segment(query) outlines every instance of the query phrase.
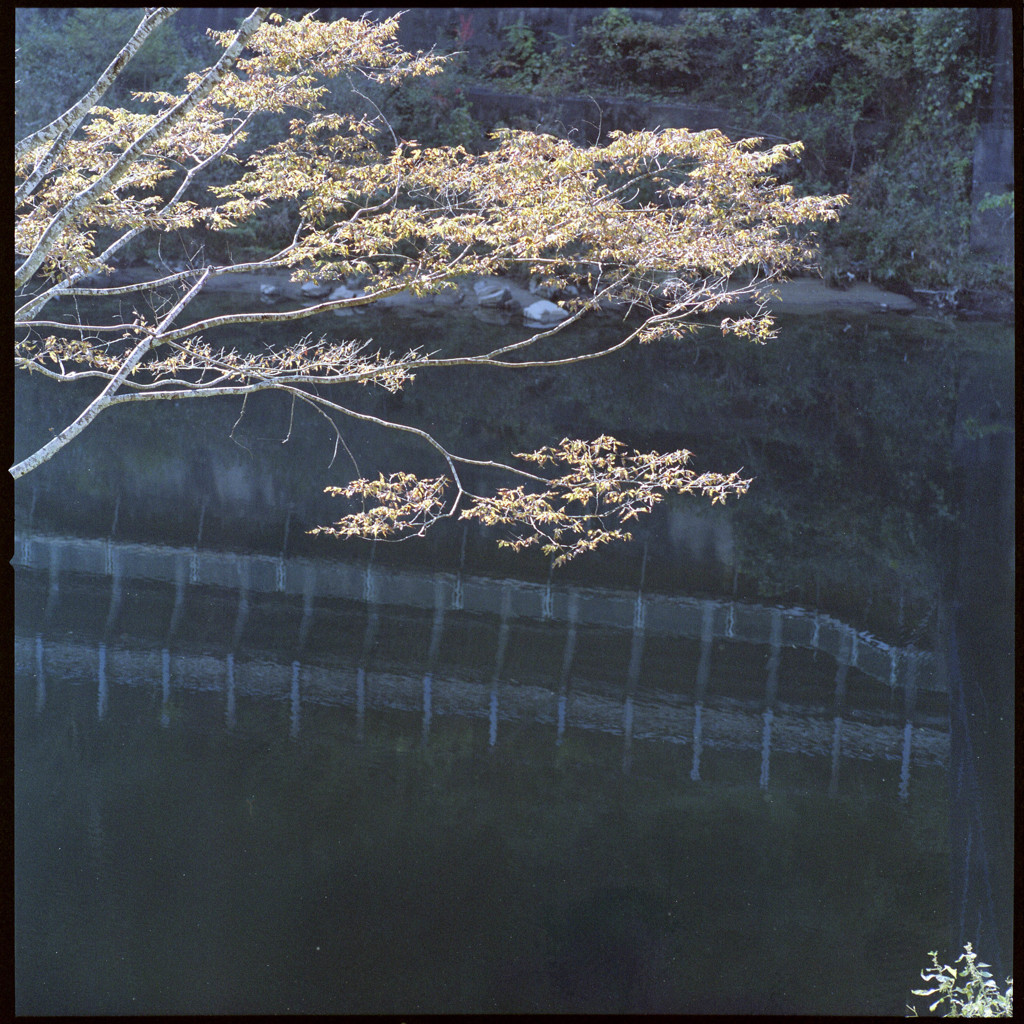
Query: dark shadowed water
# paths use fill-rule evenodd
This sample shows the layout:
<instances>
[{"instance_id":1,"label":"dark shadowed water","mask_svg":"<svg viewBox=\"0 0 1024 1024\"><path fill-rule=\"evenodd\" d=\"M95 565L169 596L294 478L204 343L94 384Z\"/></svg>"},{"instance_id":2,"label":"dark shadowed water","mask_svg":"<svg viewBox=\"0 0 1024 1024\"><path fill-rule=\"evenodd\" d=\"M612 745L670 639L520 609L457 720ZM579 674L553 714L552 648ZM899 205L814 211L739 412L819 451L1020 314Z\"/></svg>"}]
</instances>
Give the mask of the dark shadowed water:
<instances>
[{"instance_id":1,"label":"dark shadowed water","mask_svg":"<svg viewBox=\"0 0 1024 1024\"><path fill-rule=\"evenodd\" d=\"M126 451L100 433L19 487L15 551L15 896L17 1009L22 1013L543 1012L901 1013L931 949L952 950L965 894L952 891L950 864L958 861L957 789L951 789L947 659L929 611L927 559L907 542L890 584L854 555L871 513L858 525L851 485L848 552L817 512L822 480L785 510L761 509L759 547L739 516L723 522L673 509L629 550L560 576L527 559L516 574L482 537L461 533L420 549L312 544L300 531L325 519L310 492L333 480L312 457L323 438L306 435L283 461L277 420L258 421L238 462L216 419L173 430L173 409ZM460 427L483 445L523 442L539 421L496 412L488 423L467 396ZM977 821L1005 828L1005 794L981 757L975 785L993 796ZM19 398L20 437L43 431L53 403L30 391ZM581 418L584 400L567 393L541 396L553 420ZM812 555L791 574L776 566L795 536ZM828 577L828 549L850 566L846 590ZM1009 905L1004 876L989 871L995 904ZM373 443L350 437L355 457L374 458ZM437 430L458 413L439 404L431 412ZM603 398L651 405L653 394L615 395ZM799 464L799 443L789 436L788 465ZM892 459L915 460L891 439ZM636 436L659 431L633 421Z\"/></svg>"}]
</instances>

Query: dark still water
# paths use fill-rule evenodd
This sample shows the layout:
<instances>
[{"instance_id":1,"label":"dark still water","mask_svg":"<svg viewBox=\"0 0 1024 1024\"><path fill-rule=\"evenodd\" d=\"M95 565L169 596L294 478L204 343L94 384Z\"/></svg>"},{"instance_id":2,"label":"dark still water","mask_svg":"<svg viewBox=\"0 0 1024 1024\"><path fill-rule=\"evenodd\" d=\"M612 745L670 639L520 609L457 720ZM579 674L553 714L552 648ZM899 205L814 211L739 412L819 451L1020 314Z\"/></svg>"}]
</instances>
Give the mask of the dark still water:
<instances>
[{"instance_id":1,"label":"dark still water","mask_svg":"<svg viewBox=\"0 0 1024 1024\"><path fill-rule=\"evenodd\" d=\"M565 1011L894 1012L948 921L945 770L949 744L928 660L917 666L921 691L910 727L888 666L904 681L908 654L802 610L579 589L288 561L281 582L270 560L21 535L18 577L16 665L18 1003L24 1012L397 1012ZM248 585L205 585L229 568ZM109 564L111 575L82 571L90 559Z\"/></svg>"},{"instance_id":2,"label":"dark still water","mask_svg":"<svg viewBox=\"0 0 1024 1024\"><path fill-rule=\"evenodd\" d=\"M329 463L330 430L319 420L274 404L190 409L118 410L17 487L15 542L15 994L19 1013L687 1012L901 1014L933 949L955 954L958 939L1005 937L1013 882L1006 880L1005 715L976 716L1005 697L1005 615L995 637L978 629L980 579L1007 548L968 544L957 568L947 562L960 526L952 456L954 428L1002 453L1003 418L974 393L969 417L955 397L963 348L1010 353L1008 329L867 317L850 323L808 321L765 349L646 351L571 390L524 378L511 395L426 382L399 405L367 407L432 429L465 451L498 456L601 427L635 445L695 447L720 470L748 467L757 480L747 499L723 511L667 502L634 543L552 575L543 560L501 556L489 536L468 531L395 547L337 543L303 534L335 511L321 489L353 476L352 464ZM68 411L34 379L17 393L17 454ZM344 436L362 471L421 469L412 450L387 448L355 427ZM974 694L975 664L995 665L997 680ZM945 633L958 637L958 661L950 672Z\"/></svg>"}]
</instances>

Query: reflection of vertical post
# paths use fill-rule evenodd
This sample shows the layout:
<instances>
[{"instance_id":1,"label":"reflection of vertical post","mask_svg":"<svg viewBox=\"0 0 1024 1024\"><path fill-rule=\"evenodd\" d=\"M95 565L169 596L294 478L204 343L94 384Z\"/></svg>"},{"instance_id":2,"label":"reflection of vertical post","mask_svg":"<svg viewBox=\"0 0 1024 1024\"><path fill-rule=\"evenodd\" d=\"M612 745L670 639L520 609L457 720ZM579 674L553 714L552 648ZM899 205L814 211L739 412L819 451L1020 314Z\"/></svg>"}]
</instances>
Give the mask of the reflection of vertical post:
<instances>
[{"instance_id":1,"label":"reflection of vertical post","mask_svg":"<svg viewBox=\"0 0 1024 1024\"><path fill-rule=\"evenodd\" d=\"M917 684L920 655L918 651L911 649L908 654L907 677L904 692L904 713L906 721L912 721L916 707Z\"/></svg>"},{"instance_id":2,"label":"reflection of vertical post","mask_svg":"<svg viewBox=\"0 0 1024 1024\"><path fill-rule=\"evenodd\" d=\"M196 540L190 555L189 580L192 583L198 583L200 578L199 545L200 547L207 504L207 500L205 498L201 507Z\"/></svg>"},{"instance_id":3,"label":"reflection of vertical post","mask_svg":"<svg viewBox=\"0 0 1024 1024\"><path fill-rule=\"evenodd\" d=\"M278 591L282 593L285 589L286 573L285 562L289 531L290 522L292 511L290 508L287 510L281 550L276 569L276 583Z\"/></svg>"},{"instance_id":4,"label":"reflection of vertical post","mask_svg":"<svg viewBox=\"0 0 1024 1024\"><path fill-rule=\"evenodd\" d=\"M49 620L56 608L59 597L60 551L60 546L54 542L50 547L49 582L47 601L44 616L44 622Z\"/></svg>"},{"instance_id":5,"label":"reflection of vertical post","mask_svg":"<svg viewBox=\"0 0 1024 1024\"><path fill-rule=\"evenodd\" d=\"M204 497L200 512L200 514L197 531L197 537L194 546L197 550L201 543L201 539L204 525L205 513L209 499Z\"/></svg>"},{"instance_id":6,"label":"reflection of vertical post","mask_svg":"<svg viewBox=\"0 0 1024 1024\"><path fill-rule=\"evenodd\" d=\"M364 739L365 731L365 673L364 668L360 665L357 670L356 677L356 725L357 737L360 742Z\"/></svg>"},{"instance_id":7,"label":"reflection of vertical post","mask_svg":"<svg viewBox=\"0 0 1024 1024\"><path fill-rule=\"evenodd\" d=\"M905 722L901 766L900 781L898 793L901 800L907 800L909 796L910 768L910 763L913 725L909 719Z\"/></svg>"},{"instance_id":8,"label":"reflection of vertical post","mask_svg":"<svg viewBox=\"0 0 1024 1024\"><path fill-rule=\"evenodd\" d=\"M496 744L498 717L498 699L496 685L492 685L490 696L489 709L489 745L492 749Z\"/></svg>"},{"instance_id":9,"label":"reflection of vertical post","mask_svg":"<svg viewBox=\"0 0 1024 1024\"><path fill-rule=\"evenodd\" d=\"M560 746L563 741L566 723L567 695L564 691L558 694L557 707L556 746Z\"/></svg>"},{"instance_id":10,"label":"reflection of vertical post","mask_svg":"<svg viewBox=\"0 0 1024 1024\"><path fill-rule=\"evenodd\" d=\"M567 612L568 620L568 627L559 680L559 690L558 695L556 745L560 745L564 736L566 720L567 697L577 638L577 626L579 610L579 599L578 592L574 590L570 593Z\"/></svg>"},{"instance_id":11,"label":"reflection of vertical post","mask_svg":"<svg viewBox=\"0 0 1024 1024\"><path fill-rule=\"evenodd\" d=\"M356 727L358 740L363 741L365 733L366 673L365 668L371 658L379 623L379 610L376 603L377 595L376 579L372 567L372 553L371 561L368 565L364 579L364 600L367 605L367 621L359 664L356 676Z\"/></svg>"},{"instance_id":12,"label":"reflection of vertical post","mask_svg":"<svg viewBox=\"0 0 1024 1024\"><path fill-rule=\"evenodd\" d=\"M232 650L236 652L240 644L249 613L249 599L248 595L249 581L249 564L247 559L236 556L236 563L239 580L239 601L232 641Z\"/></svg>"},{"instance_id":13,"label":"reflection of vertical post","mask_svg":"<svg viewBox=\"0 0 1024 1024\"><path fill-rule=\"evenodd\" d=\"M428 743L432 711L432 678L439 655L441 641L443 633L445 609L445 595L443 582L439 577L435 579L434 602L434 615L427 658L427 668L423 681L423 712L422 741L424 746Z\"/></svg>"},{"instance_id":14,"label":"reflection of vertical post","mask_svg":"<svg viewBox=\"0 0 1024 1024\"><path fill-rule=\"evenodd\" d=\"M464 527L461 545L459 567L454 584L451 601L451 608L454 610L461 610L464 605L464 600L462 576L464 566L468 526L468 522Z\"/></svg>"},{"instance_id":15,"label":"reflection of vertical post","mask_svg":"<svg viewBox=\"0 0 1024 1024\"><path fill-rule=\"evenodd\" d=\"M916 706L917 684L919 661L920 654L911 648L908 652L908 661L906 679L904 691L904 710L905 720L899 791L899 796L903 801L909 798L910 766L913 726L913 718Z\"/></svg>"},{"instance_id":16,"label":"reflection of vertical post","mask_svg":"<svg viewBox=\"0 0 1024 1024\"><path fill-rule=\"evenodd\" d=\"M239 647L249 613L248 586L249 581L248 562L242 558L237 558L236 564L239 580L239 600L231 646L227 659L227 695L225 717L227 727L232 730L236 723L236 705L234 663L234 656Z\"/></svg>"},{"instance_id":17,"label":"reflection of vertical post","mask_svg":"<svg viewBox=\"0 0 1024 1024\"><path fill-rule=\"evenodd\" d=\"M301 700L300 693L300 662L296 659L292 664L291 701L290 730L290 735L293 739L297 738L299 733Z\"/></svg>"},{"instance_id":18,"label":"reflection of vertical post","mask_svg":"<svg viewBox=\"0 0 1024 1024\"><path fill-rule=\"evenodd\" d=\"M43 643L41 634L37 634L35 647L36 649L36 675L37 681L35 710L38 715L45 709L46 693L45 678L43 660Z\"/></svg>"},{"instance_id":19,"label":"reflection of vertical post","mask_svg":"<svg viewBox=\"0 0 1024 1024\"><path fill-rule=\"evenodd\" d=\"M105 637L109 636L115 625L119 616L123 598L122 575L121 559L112 550L108 540L107 549L107 570L111 577L111 601L105 628Z\"/></svg>"},{"instance_id":20,"label":"reflection of vertical post","mask_svg":"<svg viewBox=\"0 0 1024 1024\"><path fill-rule=\"evenodd\" d=\"M778 673L781 649L782 614L780 609L773 608L771 614L771 625L769 641L770 653L767 665L765 708L763 715L762 756L759 784L762 789L767 789L769 783L771 738L774 705L777 697L778 685Z\"/></svg>"},{"instance_id":21,"label":"reflection of vertical post","mask_svg":"<svg viewBox=\"0 0 1024 1024\"><path fill-rule=\"evenodd\" d=\"M106 670L106 647L105 643L100 643L98 652L99 656L98 663L98 682L97 711L98 719L101 720L105 717L108 706L108 688Z\"/></svg>"},{"instance_id":22,"label":"reflection of vertical post","mask_svg":"<svg viewBox=\"0 0 1024 1024\"><path fill-rule=\"evenodd\" d=\"M306 565L303 581L303 615L300 625L297 652L301 653L304 649L313 618L316 586L316 571L314 566Z\"/></svg>"},{"instance_id":23,"label":"reflection of vertical post","mask_svg":"<svg viewBox=\"0 0 1024 1024\"><path fill-rule=\"evenodd\" d=\"M765 706L770 708L774 706L777 698L778 686L778 672L780 660L781 648L782 616L781 609L773 608L771 612L771 622L769 642L770 652L767 664Z\"/></svg>"},{"instance_id":24,"label":"reflection of vertical post","mask_svg":"<svg viewBox=\"0 0 1024 1024\"><path fill-rule=\"evenodd\" d=\"M435 580L434 605L434 614L427 660L428 669L432 672L435 668L438 659L443 632L445 613L445 589L442 580L439 578Z\"/></svg>"},{"instance_id":25,"label":"reflection of vertical post","mask_svg":"<svg viewBox=\"0 0 1024 1024\"><path fill-rule=\"evenodd\" d=\"M713 626L716 603L705 599L702 603L701 641L700 655L697 672L695 695L696 701L701 702L706 694L710 673L710 664L713 642Z\"/></svg>"},{"instance_id":26,"label":"reflection of vertical post","mask_svg":"<svg viewBox=\"0 0 1024 1024\"><path fill-rule=\"evenodd\" d=\"M183 610L185 593L186 568L183 559L179 556L175 561L175 599L170 622L166 636L166 642L169 644L178 627Z\"/></svg>"},{"instance_id":27,"label":"reflection of vertical post","mask_svg":"<svg viewBox=\"0 0 1024 1024\"><path fill-rule=\"evenodd\" d=\"M845 703L848 671L856 649L856 634L851 630L848 645L845 639L841 641L837 657L837 668L835 676L833 734L831 770L828 793L831 798L838 794L838 779L841 755L841 737L843 722L843 710Z\"/></svg>"},{"instance_id":28,"label":"reflection of vertical post","mask_svg":"<svg viewBox=\"0 0 1024 1024\"><path fill-rule=\"evenodd\" d=\"M771 733L773 717L773 711L771 707L767 707L763 713L762 756L759 784L762 789L767 789L769 781L770 756Z\"/></svg>"},{"instance_id":29,"label":"reflection of vertical post","mask_svg":"<svg viewBox=\"0 0 1024 1024\"><path fill-rule=\"evenodd\" d=\"M236 724L236 702L234 668L234 654L230 651L227 658L226 701L226 710L225 715L226 725L229 730L233 729Z\"/></svg>"},{"instance_id":30,"label":"reflection of vertical post","mask_svg":"<svg viewBox=\"0 0 1024 1024\"><path fill-rule=\"evenodd\" d=\"M554 569L554 554L552 555L549 568L549 574L546 587L542 595L541 617L542 621L548 621L552 618L553 610L552 580Z\"/></svg>"},{"instance_id":31,"label":"reflection of vertical post","mask_svg":"<svg viewBox=\"0 0 1024 1024\"><path fill-rule=\"evenodd\" d=\"M833 798L837 796L838 790L838 777L841 752L841 733L843 722L842 715L837 713L834 718L834 728L832 746L831 772L828 793L829 797Z\"/></svg>"},{"instance_id":32,"label":"reflection of vertical post","mask_svg":"<svg viewBox=\"0 0 1024 1024\"><path fill-rule=\"evenodd\" d=\"M700 762L702 751L702 722L703 700L706 694L710 677L710 664L714 634L713 628L716 603L706 599L702 604L701 647L698 665L695 692L695 709L693 739L693 758L690 775L692 781L700 781ZM730 623L732 612L732 605L730 604Z\"/></svg>"},{"instance_id":33,"label":"reflection of vertical post","mask_svg":"<svg viewBox=\"0 0 1024 1024\"><path fill-rule=\"evenodd\" d=\"M300 624L296 652L300 656L304 648L314 613L315 569L307 565L303 580L303 615ZM300 662L297 657L292 665L291 714L290 734L294 739L298 737L300 718ZM286 518L285 535L285 545L287 542L287 532L288 522Z\"/></svg>"},{"instance_id":34,"label":"reflection of vertical post","mask_svg":"<svg viewBox=\"0 0 1024 1024\"><path fill-rule=\"evenodd\" d=\"M422 732L422 742L425 748L429 740L429 736L432 713L432 673L428 671L424 676L423 681L423 709Z\"/></svg>"},{"instance_id":35,"label":"reflection of vertical post","mask_svg":"<svg viewBox=\"0 0 1024 1024\"><path fill-rule=\"evenodd\" d=\"M846 637L842 640L836 656L837 664L834 695L834 707L837 714L841 713L846 697L847 678L850 665L853 643L852 632L848 641Z\"/></svg>"},{"instance_id":36,"label":"reflection of vertical post","mask_svg":"<svg viewBox=\"0 0 1024 1024\"><path fill-rule=\"evenodd\" d=\"M161 675L162 697L160 724L166 728L170 723L170 713L169 709L170 695L170 660L169 649L165 648L162 651L162 671Z\"/></svg>"},{"instance_id":37,"label":"reflection of vertical post","mask_svg":"<svg viewBox=\"0 0 1024 1024\"><path fill-rule=\"evenodd\" d=\"M623 731L624 735L623 758L623 772L628 774L632 765L632 747L634 712L634 698L641 668L645 637L645 605L642 597L642 593L638 593L634 610L634 624L623 713Z\"/></svg>"},{"instance_id":38,"label":"reflection of vertical post","mask_svg":"<svg viewBox=\"0 0 1024 1024\"><path fill-rule=\"evenodd\" d=\"M624 743L622 769L625 774L629 774L632 764L632 739L634 710L632 693L627 692L624 703L623 716Z\"/></svg>"},{"instance_id":39,"label":"reflection of vertical post","mask_svg":"<svg viewBox=\"0 0 1024 1024\"><path fill-rule=\"evenodd\" d=\"M119 491L115 504L115 508L111 527L109 537L113 538L116 534L118 524L120 503L121 501L121 494Z\"/></svg>"},{"instance_id":40,"label":"reflection of vertical post","mask_svg":"<svg viewBox=\"0 0 1024 1024\"><path fill-rule=\"evenodd\" d=\"M648 543L644 544L639 585L634 607L633 632L623 713L623 729L624 739L622 771L628 774L632 765L632 742L634 711L633 701L639 676L643 653L645 632L646 608L643 598L643 592L648 554Z\"/></svg>"},{"instance_id":41,"label":"reflection of vertical post","mask_svg":"<svg viewBox=\"0 0 1024 1024\"><path fill-rule=\"evenodd\" d=\"M700 781L700 762L702 750L702 703L698 701L695 706L695 712L693 738L693 759L690 776L692 781Z\"/></svg>"},{"instance_id":42,"label":"reflection of vertical post","mask_svg":"<svg viewBox=\"0 0 1024 1024\"><path fill-rule=\"evenodd\" d=\"M496 745L498 717L498 699L497 686L503 667L508 640L512 590L509 585L505 584L502 591L501 616L494 670L491 683L489 721L489 744L492 748Z\"/></svg>"}]
</instances>

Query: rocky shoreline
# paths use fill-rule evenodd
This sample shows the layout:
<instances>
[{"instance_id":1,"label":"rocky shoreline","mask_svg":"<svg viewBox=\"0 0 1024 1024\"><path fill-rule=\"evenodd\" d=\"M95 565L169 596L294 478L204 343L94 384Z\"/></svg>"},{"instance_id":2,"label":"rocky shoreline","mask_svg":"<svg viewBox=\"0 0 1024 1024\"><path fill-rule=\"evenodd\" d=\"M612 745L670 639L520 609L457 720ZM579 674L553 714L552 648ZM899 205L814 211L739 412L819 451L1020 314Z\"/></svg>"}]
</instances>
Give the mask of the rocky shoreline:
<instances>
[{"instance_id":1,"label":"rocky shoreline","mask_svg":"<svg viewBox=\"0 0 1024 1024\"><path fill-rule=\"evenodd\" d=\"M427 296L415 296L405 291L379 300L372 305L399 315L440 316L458 309L475 312L484 320L500 319L535 308L542 302L553 305L544 290L527 288L508 278L474 276L460 279L455 289ZM845 288L832 287L819 278L800 278L773 286L777 296L768 302L772 312L800 315L819 315L825 313L913 313L925 305L902 294L863 282L855 282ZM337 292L347 286L342 282L324 283L316 295L311 287L291 280L291 271L282 269L247 273L225 274L210 278L203 288L208 293L234 292L247 300L269 305L280 303L308 305L325 301L329 296L344 297ZM138 283L159 278L152 267L143 265L119 269L106 277L91 283L113 286ZM559 317L548 308L549 323L556 323ZM357 315L351 308L335 311L342 315ZM346 288L351 296L359 293L351 283Z\"/></svg>"}]
</instances>

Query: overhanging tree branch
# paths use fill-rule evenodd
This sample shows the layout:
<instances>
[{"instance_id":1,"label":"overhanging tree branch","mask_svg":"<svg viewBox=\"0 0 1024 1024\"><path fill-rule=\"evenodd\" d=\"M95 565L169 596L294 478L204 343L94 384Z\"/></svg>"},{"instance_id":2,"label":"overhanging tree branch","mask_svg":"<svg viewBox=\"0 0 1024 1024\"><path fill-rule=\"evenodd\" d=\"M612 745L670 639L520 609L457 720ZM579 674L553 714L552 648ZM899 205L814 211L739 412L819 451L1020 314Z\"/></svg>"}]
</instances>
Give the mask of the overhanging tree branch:
<instances>
[{"instance_id":1,"label":"overhanging tree branch","mask_svg":"<svg viewBox=\"0 0 1024 1024\"><path fill-rule=\"evenodd\" d=\"M62 432L10 470L20 478L72 441L101 411L129 403L281 392L327 416L342 444L335 418L346 417L416 436L438 454L454 486L401 473L375 481L355 480L342 492L378 505L344 517L325 532L386 537L420 533L439 518L460 514L508 529L513 547L538 543L561 559L628 535L624 525L669 492L701 493L717 501L746 489L738 475L693 474L686 453L627 453L610 437L522 455L535 468L456 455L428 430L358 411L325 390L372 384L397 392L431 369L547 370L583 364L662 337L681 337L721 304L755 296L764 284L814 259L807 224L835 218L844 197L797 197L769 173L798 146L759 149L758 139L732 143L720 133L671 129L612 135L592 147L529 132L502 130L479 154L452 147L427 148L399 139L371 94L353 90L376 114L372 119L321 103L329 79L356 73L377 84L439 71L440 58L405 53L394 43L397 21L284 21L260 8L234 34L218 34L226 53L181 95L138 94L166 111L154 116L102 109L68 122L45 155L33 162L41 135L17 159L17 251L30 254L16 274L17 291L42 267L53 281L23 301L15 319L15 365L55 381L102 380L102 391ZM569 295L555 324L469 352L451 350L442 336L436 351L370 352L357 342L300 341L267 347L254 332L262 325L298 323L328 312L365 307L402 292L424 295L477 275L532 274ZM222 232L260 222L271 203L292 211L296 226L289 244L240 263L218 259L147 282L92 288L76 282L146 232L188 232L193 256ZM237 310L186 320L183 314L205 283L215 276L289 268L294 281L347 281L359 274L361 287L298 309L254 309L239 299ZM83 304L144 292L150 307L116 325L76 311L76 324L37 318L45 303L68 294ZM574 329L609 301L624 314L621 335L592 350ZM465 492L457 468L468 465L510 473L524 483L489 497ZM288 113L288 126L274 143L236 157L251 122L261 112ZM773 326L760 308L753 316L720 320L721 332L766 340ZM203 206L185 195L214 166L220 174ZM203 340L227 329L233 334L231 351ZM556 336L563 340L556 354L536 348Z\"/></svg>"}]
</instances>

